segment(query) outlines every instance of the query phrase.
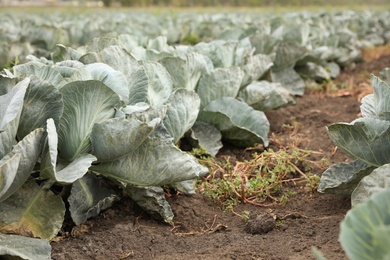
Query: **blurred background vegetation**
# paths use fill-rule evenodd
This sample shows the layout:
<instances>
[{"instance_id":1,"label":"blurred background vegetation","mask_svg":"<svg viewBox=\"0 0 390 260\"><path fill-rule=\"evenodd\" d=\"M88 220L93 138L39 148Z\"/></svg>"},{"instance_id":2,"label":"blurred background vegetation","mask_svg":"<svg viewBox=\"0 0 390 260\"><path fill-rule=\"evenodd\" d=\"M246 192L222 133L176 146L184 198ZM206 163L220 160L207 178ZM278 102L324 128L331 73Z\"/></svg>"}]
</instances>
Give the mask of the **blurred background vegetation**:
<instances>
[{"instance_id":1,"label":"blurred background vegetation","mask_svg":"<svg viewBox=\"0 0 390 260\"><path fill-rule=\"evenodd\" d=\"M388 0L369 0L371 1L363 0L104 0L104 5L109 6L115 3L119 3L124 6L140 6L144 7L153 6L162 6L185 7L195 7L208 6L212 7L217 6L236 6L251 7L274 6L295 6L326 5L354 5L352 6L361 5L379 5L388 4Z\"/></svg>"}]
</instances>

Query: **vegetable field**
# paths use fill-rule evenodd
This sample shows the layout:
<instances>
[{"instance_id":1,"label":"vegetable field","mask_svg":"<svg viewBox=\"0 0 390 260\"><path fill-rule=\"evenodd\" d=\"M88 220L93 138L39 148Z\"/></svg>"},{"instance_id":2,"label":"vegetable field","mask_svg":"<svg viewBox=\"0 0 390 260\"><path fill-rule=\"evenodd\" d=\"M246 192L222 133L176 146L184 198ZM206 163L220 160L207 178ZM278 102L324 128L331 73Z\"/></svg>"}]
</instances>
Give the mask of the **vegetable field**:
<instances>
[{"instance_id":1,"label":"vegetable field","mask_svg":"<svg viewBox=\"0 0 390 260\"><path fill-rule=\"evenodd\" d=\"M324 256L329 259L386 259L389 221L387 178L389 139L388 98L390 94L390 32L389 11L287 12L272 14L259 11L221 12L163 12L119 10L66 11L54 10L28 12L16 11L1 15L0 83L0 255L32 259L235 259L307 259Z\"/></svg>"}]
</instances>

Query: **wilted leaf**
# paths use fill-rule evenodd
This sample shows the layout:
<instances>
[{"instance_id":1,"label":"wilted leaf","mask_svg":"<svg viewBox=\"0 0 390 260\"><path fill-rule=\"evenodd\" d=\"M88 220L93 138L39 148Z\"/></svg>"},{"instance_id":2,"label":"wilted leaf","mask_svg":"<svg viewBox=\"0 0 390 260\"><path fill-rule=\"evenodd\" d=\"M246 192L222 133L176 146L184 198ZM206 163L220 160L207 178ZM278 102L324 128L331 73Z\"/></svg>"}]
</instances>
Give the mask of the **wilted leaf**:
<instances>
[{"instance_id":1,"label":"wilted leaf","mask_svg":"<svg viewBox=\"0 0 390 260\"><path fill-rule=\"evenodd\" d=\"M118 193L109 188L109 187L104 179L93 174L88 174L79 179L73 183L70 195L68 199L69 203L69 208L72 218L76 225L78 225L85 222L88 218L97 216L101 211L108 208L112 206L113 202L119 199Z\"/></svg>"},{"instance_id":2,"label":"wilted leaf","mask_svg":"<svg viewBox=\"0 0 390 260\"><path fill-rule=\"evenodd\" d=\"M33 181L31 181L26 183L15 193L6 200L0 203L0 207L2 210L0 212L0 231L4 233L14 233L26 236L31 236L43 238L48 240L57 235L63 223L65 211L65 207L61 197L53 194L50 190L40 187Z\"/></svg>"},{"instance_id":3,"label":"wilted leaf","mask_svg":"<svg viewBox=\"0 0 390 260\"><path fill-rule=\"evenodd\" d=\"M161 219L163 221L167 223L172 224L174 215L171 208L169 204L166 200L164 190L160 187L156 186L144 187L139 187L130 185L125 188L126 193L130 196L130 198L134 201L150 215L157 219Z\"/></svg>"}]
</instances>

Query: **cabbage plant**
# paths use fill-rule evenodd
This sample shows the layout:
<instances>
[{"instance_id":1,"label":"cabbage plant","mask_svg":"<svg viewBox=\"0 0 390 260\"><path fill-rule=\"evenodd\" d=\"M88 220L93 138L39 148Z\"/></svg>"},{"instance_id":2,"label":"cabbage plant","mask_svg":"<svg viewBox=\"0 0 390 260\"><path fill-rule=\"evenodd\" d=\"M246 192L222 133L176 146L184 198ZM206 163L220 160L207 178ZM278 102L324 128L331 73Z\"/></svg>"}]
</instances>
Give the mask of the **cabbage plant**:
<instances>
[{"instance_id":1,"label":"cabbage plant","mask_svg":"<svg viewBox=\"0 0 390 260\"><path fill-rule=\"evenodd\" d=\"M362 117L357 119L350 123L338 123L330 125L327 129L330 137L337 147L353 159L351 163L342 163L334 165L328 168L322 175L318 191L323 192L347 195L351 195L363 177L367 176L375 169L383 165L390 163L390 146L388 141L390 132L389 102L390 94L390 85L386 82L377 77L372 76L372 81L374 93L363 98L361 105L361 111Z\"/></svg>"},{"instance_id":2,"label":"cabbage plant","mask_svg":"<svg viewBox=\"0 0 390 260\"><path fill-rule=\"evenodd\" d=\"M318 191L351 196L351 203L353 207L342 222L339 240L344 250L350 259L386 259L390 256L390 252L387 245L390 232L388 227L390 223L389 203L390 181L389 132L390 124L389 109L390 87L387 76L388 68L379 73L384 80L371 75L373 89L373 93L363 97L361 104L361 117L350 123L338 123L330 125L327 129L330 137L337 147L352 158L352 162L333 165L322 174ZM317 251L317 259L321 259Z\"/></svg>"},{"instance_id":3,"label":"cabbage plant","mask_svg":"<svg viewBox=\"0 0 390 260\"><path fill-rule=\"evenodd\" d=\"M390 189L388 188L377 193L371 198L365 202L358 205L350 210L341 224L341 227L339 240L344 250L350 259L388 259L390 255L389 243L390 233L390 215L389 211L390 205Z\"/></svg>"},{"instance_id":4,"label":"cabbage plant","mask_svg":"<svg viewBox=\"0 0 390 260\"><path fill-rule=\"evenodd\" d=\"M44 59L34 59L27 63L14 66L12 73L8 71L3 76L4 82L18 82L15 86L3 88L6 93L1 96L1 136L0 221L0 232L51 239L56 236L62 225L66 209L64 198L68 203L71 217L75 224L80 224L112 205L121 196L113 187L113 182L151 214L171 224L174 216L165 198L162 186L171 185L188 194L193 194L195 180L207 174L208 170L189 154L182 151L175 145L196 121L200 107L200 98L193 90L173 89L171 76L161 64L149 61L139 62L119 46L110 46L99 51L100 45L84 57L89 63L85 64L77 60L65 60L55 62ZM66 194L68 189L71 195L65 197L60 195ZM114 54L121 55L121 60L117 60ZM98 59L92 63L92 58Z\"/></svg>"}]
</instances>

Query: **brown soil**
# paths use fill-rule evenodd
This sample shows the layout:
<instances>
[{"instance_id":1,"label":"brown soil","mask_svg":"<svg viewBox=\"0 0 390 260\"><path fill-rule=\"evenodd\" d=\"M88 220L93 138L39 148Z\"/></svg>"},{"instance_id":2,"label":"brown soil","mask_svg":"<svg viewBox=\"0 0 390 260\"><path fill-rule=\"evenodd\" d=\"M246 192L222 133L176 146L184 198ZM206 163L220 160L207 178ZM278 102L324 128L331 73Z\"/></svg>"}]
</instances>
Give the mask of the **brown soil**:
<instances>
[{"instance_id":1,"label":"brown soil","mask_svg":"<svg viewBox=\"0 0 390 260\"><path fill-rule=\"evenodd\" d=\"M95 218L73 229L71 233L52 241L52 259L230 259L315 259L310 249L315 246L329 259L347 259L338 241L339 226L346 213L350 208L350 198L312 192L308 192L303 186L294 186L297 194L291 197L286 206L260 207L242 203L233 209L238 213L249 211L250 215L248 222L230 212L223 211L219 206L200 194L194 196L174 195L168 198L175 215L175 227L160 223L150 218L129 200L124 199ZM324 157L332 164L348 160L346 156L336 149L326 132L326 125L337 122L350 122L358 116L361 97L371 91L369 73L378 75L378 71L385 67L390 67L390 46L365 52L364 61L351 68L346 68L336 81L336 86L344 88L337 91L328 91L324 85L324 91L307 93L303 97L297 98L296 105L287 107L266 113L271 125L271 148L276 149L281 146L285 146L290 142L296 142L297 146L318 152L309 160L319 160ZM243 149L228 147L223 149L218 156L241 154ZM294 132L285 125L296 125ZM280 220L275 223L275 217Z\"/></svg>"}]
</instances>

